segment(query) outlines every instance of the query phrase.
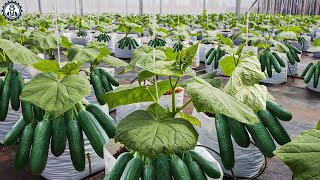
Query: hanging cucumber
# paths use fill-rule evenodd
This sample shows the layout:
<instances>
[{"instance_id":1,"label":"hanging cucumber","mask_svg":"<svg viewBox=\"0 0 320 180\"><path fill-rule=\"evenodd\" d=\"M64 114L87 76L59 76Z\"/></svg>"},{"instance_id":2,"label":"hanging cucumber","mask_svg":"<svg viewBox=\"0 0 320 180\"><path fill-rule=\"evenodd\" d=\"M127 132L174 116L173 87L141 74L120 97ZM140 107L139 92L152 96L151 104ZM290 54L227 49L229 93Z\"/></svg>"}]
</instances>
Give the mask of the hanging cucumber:
<instances>
[{"instance_id":1,"label":"hanging cucumber","mask_svg":"<svg viewBox=\"0 0 320 180\"><path fill-rule=\"evenodd\" d=\"M216 48L210 48L207 52L205 56L206 58L207 60L210 55L215 49Z\"/></svg>"},{"instance_id":2,"label":"hanging cucumber","mask_svg":"<svg viewBox=\"0 0 320 180\"><path fill-rule=\"evenodd\" d=\"M112 85L118 87L119 86L119 82L110 74L102 69L99 69L99 70L101 74L102 75L106 76L108 80L109 80Z\"/></svg>"},{"instance_id":3,"label":"hanging cucumber","mask_svg":"<svg viewBox=\"0 0 320 180\"><path fill-rule=\"evenodd\" d=\"M158 156L155 161L156 177L157 180L169 180L173 179L170 177L172 176L171 174L169 162L168 157L168 156L163 154L159 156Z\"/></svg>"},{"instance_id":4,"label":"hanging cucumber","mask_svg":"<svg viewBox=\"0 0 320 180\"><path fill-rule=\"evenodd\" d=\"M285 67L286 65L282 58L275 52L272 52L272 53L277 60L281 67Z\"/></svg>"},{"instance_id":5,"label":"hanging cucumber","mask_svg":"<svg viewBox=\"0 0 320 180\"><path fill-rule=\"evenodd\" d=\"M18 111L20 107L20 97L19 99L20 93L20 76L18 72L14 69L13 68L11 73L10 88L10 98L11 106L13 110Z\"/></svg>"},{"instance_id":6,"label":"hanging cucumber","mask_svg":"<svg viewBox=\"0 0 320 180\"><path fill-rule=\"evenodd\" d=\"M269 53L270 64L273 65L274 68L277 73L280 73L281 71L281 67L278 61L275 56L271 53Z\"/></svg>"},{"instance_id":7,"label":"hanging cucumber","mask_svg":"<svg viewBox=\"0 0 320 180\"><path fill-rule=\"evenodd\" d=\"M32 105L33 107L34 118L35 118L39 121L41 121L43 118L44 114L44 110L39 107L35 105Z\"/></svg>"},{"instance_id":8,"label":"hanging cucumber","mask_svg":"<svg viewBox=\"0 0 320 180\"><path fill-rule=\"evenodd\" d=\"M133 155L131 153L127 152L123 153L117 158L117 159L116 163L112 168L107 174L104 179L105 180L116 180L120 179L122 174L128 163L133 157Z\"/></svg>"},{"instance_id":9,"label":"hanging cucumber","mask_svg":"<svg viewBox=\"0 0 320 180\"><path fill-rule=\"evenodd\" d=\"M27 125L28 123L22 118L20 118L11 129L5 136L4 141L4 145L6 146L10 146L15 144L19 138L22 132Z\"/></svg>"},{"instance_id":10,"label":"hanging cucumber","mask_svg":"<svg viewBox=\"0 0 320 180\"><path fill-rule=\"evenodd\" d=\"M228 127L233 138L236 143L241 147L247 148L250 144L250 138L247 131L242 123L234 119L228 117L227 120Z\"/></svg>"},{"instance_id":11,"label":"hanging cucumber","mask_svg":"<svg viewBox=\"0 0 320 180\"><path fill-rule=\"evenodd\" d=\"M306 74L304 78L304 81L305 83L309 83L312 77L313 77L316 70L316 65L312 65Z\"/></svg>"},{"instance_id":12,"label":"hanging cucumber","mask_svg":"<svg viewBox=\"0 0 320 180\"><path fill-rule=\"evenodd\" d=\"M189 153L185 153L184 156L183 161L184 159L184 161L188 167L190 174L193 180L207 180L207 178L203 170L199 164L197 162L193 161L193 160L190 154Z\"/></svg>"},{"instance_id":13,"label":"hanging cucumber","mask_svg":"<svg viewBox=\"0 0 320 180\"><path fill-rule=\"evenodd\" d=\"M266 58L264 54L263 54L261 55L260 56L260 61L261 67L261 71L264 72L266 68Z\"/></svg>"},{"instance_id":14,"label":"hanging cucumber","mask_svg":"<svg viewBox=\"0 0 320 180\"><path fill-rule=\"evenodd\" d=\"M144 171L144 164L140 157L135 157L129 161L124 170L120 179L121 180L138 180L142 175L143 169Z\"/></svg>"},{"instance_id":15,"label":"hanging cucumber","mask_svg":"<svg viewBox=\"0 0 320 180\"><path fill-rule=\"evenodd\" d=\"M97 74L93 69L90 74L90 81L93 87L95 95L100 105L104 105L105 103L106 102L102 99L101 98L102 95L104 95L104 90L102 84L102 83L98 74Z\"/></svg>"},{"instance_id":16,"label":"hanging cucumber","mask_svg":"<svg viewBox=\"0 0 320 180\"><path fill-rule=\"evenodd\" d=\"M144 180L155 180L156 178L155 169L153 165L152 164L148 164L144 166L143 175L141 179Z\"/></svg>"},{"instance_id":17,"label":"hanging cucumber","mask_svg":"<svg viewBox=\"0 0 320 180\"><path fill-rule=\"evenodd\" d=\"M212 51L208 57L207 59L206 57L207 61L207 65L211 65L216 55L217 52L218 51L214 50L214 48L212 48L213 50Z\"/></svg>"},{"instance_id":18,"label":"hanging cucumber","mask_svg":"<svg viewBox=\"0 0 320 180\"><path fill-rule=\"evenodd\" d=\"M215 122L217 135L218 139L221 160L225 168L225 169L230 170L234 167L234 163L235 163L233 147L229 129L228 126L227 121L224 115L220 114L216 114Z\"/></svg>"},{"instance_id":19,"label":"hanging cucumber","mask_svg":"<svg viewBox=\"0 0 320 180\"><path fill-rule=\"evenodd\" d=\"M51 146L51 151L54 156L58 157L63 154L64 151L66 147L67 137L67 125L63 115L55 119L52 119L51 126L52 133Z\"/></svg>"},{"instance_id":20,"label":"hanging cucumber","mask_svg":"<svg viewBox=\"0 0 320 180\"><path fill-rule=\"evenodd\" d=\"M316 68L316 72L315 70L314 76L313 87L316 88L317 88L317 87L319 83L320 69L320 63L317 63Z\"/></svg>"},{"instance_id":21,"label":"hanging cucumber","mask_svg":"<svg viewBox=\"0 0 320 180\"><path fill-rule=\"evenodd\" d=\"M192 159L200 165L205 173L210 177L215 179L220 178L221 174L218 168L211 162L201 156L201 155L194 151L189 151L187 152L191 155Z\"/></svg>"},{"instance_id":22,"label":"hanging cucumber","mask_svg":"<svg viewBox=\"0 0 320 180\"><path fill-rule=\"evenodd\" d=\"M186 164L178 157L174 157L170 162L170 166L172 171L172 174L175 180L192 180L191 176L189 172L189 170Z\"/></svg>"},{"instance_id":23,"label":"hanging cucumber","mask_svg":"<svg viewBox=\"0 0 320 180\"><path fill-rule=\"evenodd\" d=\"M272 78L272 69L270 59L268 53L266 53L266 65L267 73L269 78Z\"/></svg>"},{"instance_id":24,"label":"hanging cucumber","mask_svg":"<svg viewBox=\"0 0 320 180\"><path fill-rule=\"evenodd\" d=\"M270 100L267 100L266 105L268 110L272 112L272 114L276 116L279 119L285 121L290 121L292 118L292 114L290 112L283 108L281 106Z\"/></svg>"},{"instance_id":25,"label":"hanging cucumber","mask_svg":"<svg viewBox=\"0 0 320 180\"><path fill-rule=\"evenodd\" d=\"M309 70L313 65L314 64L310 62L305 68L302 73L300 77L303 78L304 78L307 73Z\"/></svg>"},{"instance_id":26,"label":"hanging cucumber","mask_svg":"<svg viewBox=\"0 0 320 180\"><path fill-rule=\"evenodd\" d=\"M10 84L12 73L12 67L9 67L9 69L6 75L2 91L0 99L0 121L4 121L6 118L8 111L9 102L10 96L11 86L10 88L11 82Z\"/></svg>"}]
</instances>

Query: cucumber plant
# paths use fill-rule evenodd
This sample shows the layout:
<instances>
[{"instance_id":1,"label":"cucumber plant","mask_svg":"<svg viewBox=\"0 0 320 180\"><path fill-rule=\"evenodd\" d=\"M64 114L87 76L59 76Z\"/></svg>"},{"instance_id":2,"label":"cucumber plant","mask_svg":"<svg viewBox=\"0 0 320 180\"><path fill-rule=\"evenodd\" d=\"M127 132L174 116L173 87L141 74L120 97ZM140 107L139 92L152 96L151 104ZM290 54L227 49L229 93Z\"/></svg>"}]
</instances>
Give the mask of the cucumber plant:
<instances>
[{"instance_id":1,"label":"cucumber plant","mask_svg":"<svg viewBox=\"0 0 320 180\"><path fill-rule=\"evenodd\" d=\"M139 45L137 41L134 38L130 37L129 38L129 33L133 32L131 31L138 33L143 33L143 29L139 27L136 23L130 22L126 20L122 20L121 24L120 24L116 30L117 32L121 32L124 33L125 36L117 42L118 44L118 48L125 49L123 48L128 47L129 50L134 49L135 49L140 46Z\"/></svg>"}]
</instances>

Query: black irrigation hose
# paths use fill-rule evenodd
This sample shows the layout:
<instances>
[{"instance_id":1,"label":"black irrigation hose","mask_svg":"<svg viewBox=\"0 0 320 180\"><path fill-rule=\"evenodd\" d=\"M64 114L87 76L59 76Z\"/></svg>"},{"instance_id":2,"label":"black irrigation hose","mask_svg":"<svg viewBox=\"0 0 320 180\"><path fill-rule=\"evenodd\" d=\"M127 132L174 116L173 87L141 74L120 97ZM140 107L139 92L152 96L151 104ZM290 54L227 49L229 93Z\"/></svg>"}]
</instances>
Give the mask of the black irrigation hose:
<instances>
[{"instance_id":1,"label":"black irrigation hose","mask_svg":"<svg viewBox=\"0 0 320 180\"><path fill-rule=\"evenodd\" d=\"M264 172L267 166L267 160L266 156L262 155L264 156L264 161L263 165L260 169L258 173L250 178L248 179L254 180L255 179L261 176ZM249 178L245 177L235 176L233 171L231 170L230 170L232 174L233 175L231 175L224 173L224 176L231 178L235 179L234 180L238 179L239 180L243 179L247 179ZM221 155L213 149L203 145L197 145L197 146L206 148L206 149L210 150L219 156ZM256 146L255 143L254 144L251 140L251 145L252 143L255 147Z\"/></svg>"}]
</instances>

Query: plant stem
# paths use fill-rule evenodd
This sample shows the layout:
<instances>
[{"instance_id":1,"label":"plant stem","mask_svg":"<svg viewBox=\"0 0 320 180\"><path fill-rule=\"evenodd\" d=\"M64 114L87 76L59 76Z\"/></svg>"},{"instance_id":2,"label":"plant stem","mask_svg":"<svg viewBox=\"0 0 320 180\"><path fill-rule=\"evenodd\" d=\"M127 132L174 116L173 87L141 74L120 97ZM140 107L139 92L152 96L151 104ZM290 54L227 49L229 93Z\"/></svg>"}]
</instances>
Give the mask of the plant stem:
<instances>
[{"instance_id":1,"label":"plant stem","mask_svg":"<svg viewBox=\"0 0 320 180\"><path fill-rule=\"evenodd\" d=\"M81 111L85 111L85 107L83 106L81 102L78 102L76 105L77 108Z\"/></svg>"},{"instance_id":2,"label":"plant stem","mask_svg":"<svg viewBox=\"0 0 320 180\"><path fill-rule=\"evenodd\" d=\"M175 92L175 88L177 84L176 82L174 86L172 83L172 79L170 75L169 78L169 79L171 87L172 95L171 94L172 100L172 111L175 115L176 111L176 99Z\"/></svg>"},{"instance_id":3,"label":"plant stem","mask_svg":"<svg viewBox=\"0 0 320 180\"><path fill-rule=\"evenodd\" d=\"M154 102L158 102L158 101L153 95L148 88L147 86L146 89L152 98Z\"/></svg>"},{"instance_id":4,"label":"plant stem","mask_svg":"<svg viewBox=\"0 0 320 180\"><path fill-rule=\"evenodd\" d=\"M158 90L157 81L157 76L154 76L154 81L156 92L156 99L158 102L159 98Z\"/></svg>"},{"instance_id":5,"label":"plant stem","mask_svg":"<svg viewBox=\"0 0 320 180\"><path fill-rule=\"evenodd\" d=\"M191 98L181 106L177 111L178 112L179 112L185 108L191 101L192 103L192 99Z\"/></svg>"}]
</instances>

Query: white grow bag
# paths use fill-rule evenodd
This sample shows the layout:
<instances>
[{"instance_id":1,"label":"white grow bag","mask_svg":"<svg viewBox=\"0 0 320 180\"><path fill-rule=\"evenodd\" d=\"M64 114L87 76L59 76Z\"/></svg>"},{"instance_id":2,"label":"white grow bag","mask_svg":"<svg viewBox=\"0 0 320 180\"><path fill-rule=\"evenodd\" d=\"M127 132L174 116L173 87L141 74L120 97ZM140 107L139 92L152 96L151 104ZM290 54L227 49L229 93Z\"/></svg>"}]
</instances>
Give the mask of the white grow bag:
<instances>
[{"instance_id":1,"label":"white grow bag","mask_svg":"<svg viewBox=\"0 0 320 180\"><path fill-rule=\"evenodd\" d=\"M80 45L85 46L91 41L93 40L93 36L91 32L90 34L88 31L87 37L77 37L77 34L72 34L71 37L71 41L72 43Z\"/></svg>"},{"instance_id":2,"label":"white grow bag","mask_svg":"<svg viewBox=\"0 0 320 180\"><path fill-rule=\"evenodd\" d=\"M121 38L117 40L115 41L117 41L115 47L115 57L119 58L123 58L126 59L131 58L132 55L135 49L131 48L131 49L130 51L128 47L123 48L125 49L118 48L118 44L119 46L118 42ZM139 38L134 38L137 42L139 45L140 47L141 43L141 39Z\"/></svg>"},{"instance_id":3,"label":"white grow bag","mask_svg":"<svg viewBox=\"0 0 320 180\"><path fill-rule=\"evenodd\" d=\"M313 83L314 79L312 76L312 78L308 84L307 83L307 88L311 90L316 92L320 92L320 82L319 80L317 88L314 88Z\"/></svg>"},{"instance_id":4,"label":"white grow bag","mask_svg":"<svg viewBox=\"0 0 320 180\"><path fill-rule=\"evenodd\" d=\"M235 160L235 165L233 169L234 175L241 177L250 178L257 174L260 170L264 163L264 157L257 147L252 144L247 148L243 148L239 146L232 139L234 148ZM219 148L214 121L216 120L212 117L208 117L205 113L198 113L194 108L192 115L201 121L203 127L195 127L199 134L199 142L203 145L213 149L217 152L219 152ZM221 159L218 155L213 152L209 151L210 154L222 165ZM226 170L222 167L224 173L231 175L230 171Z\"/></svg>"},{"instance_id":5,"label":"white grow bag","mask_svg":"<svg viewBox=\"0 0 320 180\"><path fill-rule=\"evenodd\" d=\"M287 60L288 62L287 54L285 53L276 52L283 60L285 62L286 66L284 67L282 67L282 71L279 73L276 72L272 66L272 78L269 78L267 74L266 76L266 79L261 81L261 82L271 84L281 84L287 82L287 73L288 69L287 67L288 65Z\"/></svg>"},{"instance_id":6,"label":"white grow bag","mask_svg":"<svg viewBox=\"0 0 320 180\"><path fill-rule=\"evenodd\" d=\"M139 110L145 110L153 103L151 102L141 102L143 103L138 103L120 106L116 108L117 115L116 118L117 121L121 120L133 112ZM173 107L172 106L172 102L171 95L162 95L159 100L159 104L165 109ZM176 105L177 107L181 107L183 105L184 95L184 91L177 93L176 94Z\"/></svg>"},{"instance_id":7,"label":"white grow bag","mask_svg":"<svg viewBox=\"0 0 320 180\"><path fill-rule=\"evenodd\" d=\"M110 36L110 40L111 41L107 42L107 47L112 55L113 54L115 53L116 45L116 33L109 33L108 35Z\"/></svg>"}]
</instances>

